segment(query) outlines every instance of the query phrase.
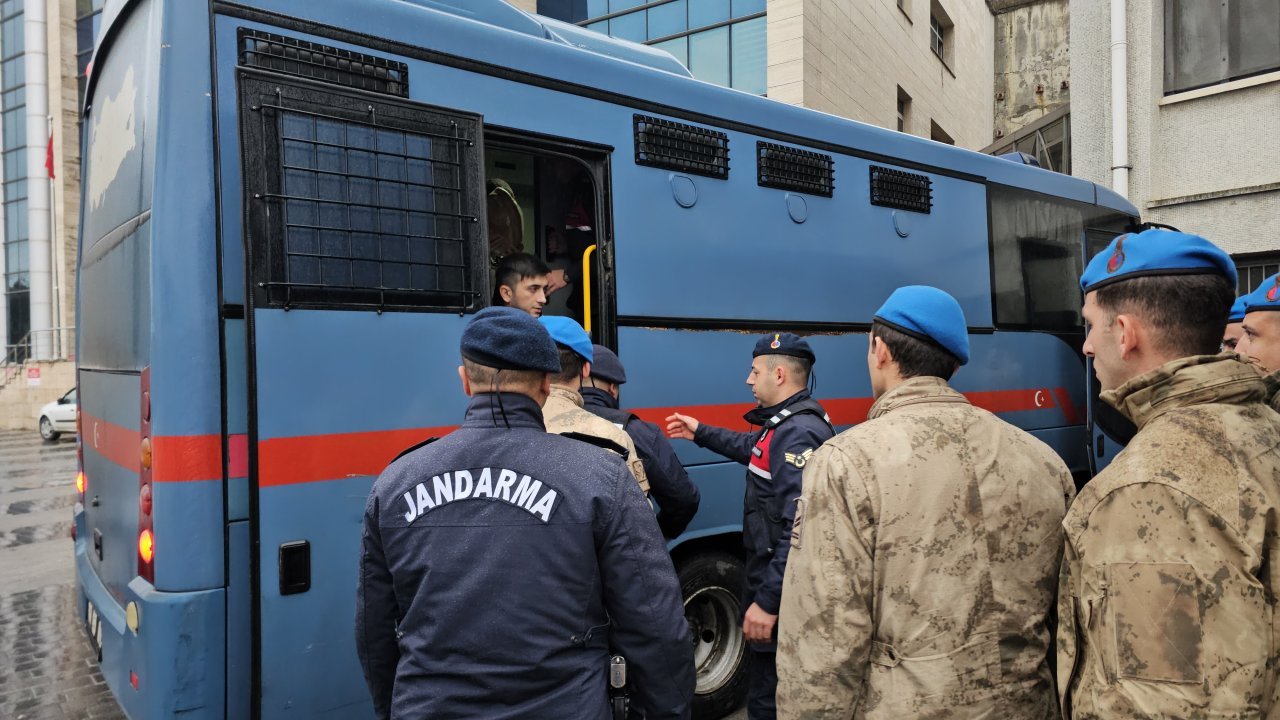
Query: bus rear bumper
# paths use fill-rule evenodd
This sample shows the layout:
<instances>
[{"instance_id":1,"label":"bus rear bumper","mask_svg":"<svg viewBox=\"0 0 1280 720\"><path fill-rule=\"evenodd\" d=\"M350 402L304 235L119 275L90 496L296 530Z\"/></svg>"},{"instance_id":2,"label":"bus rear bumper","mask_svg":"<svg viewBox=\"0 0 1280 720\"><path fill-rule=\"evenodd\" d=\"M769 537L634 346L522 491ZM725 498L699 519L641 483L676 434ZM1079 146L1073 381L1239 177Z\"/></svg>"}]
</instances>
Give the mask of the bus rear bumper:
<instances>
[{"instance_id":1,"label":"bus rear bumper","mask_svg":"<svg viewBox=\"0 0 1280 720\"><path fill-rule=\"evenodd\" d=\"M138 576L126 588L122 602L113 597L96 575L88 559L83 533L76 543L77 607L81 623L100 652L101 672L111 692L130 720L151 720L155 718L225 718L225 591L221 589L186 592L161 592ZM136 632L128 627L126 610L132 603L137 612Z\"/></svg>"}]
</instances>

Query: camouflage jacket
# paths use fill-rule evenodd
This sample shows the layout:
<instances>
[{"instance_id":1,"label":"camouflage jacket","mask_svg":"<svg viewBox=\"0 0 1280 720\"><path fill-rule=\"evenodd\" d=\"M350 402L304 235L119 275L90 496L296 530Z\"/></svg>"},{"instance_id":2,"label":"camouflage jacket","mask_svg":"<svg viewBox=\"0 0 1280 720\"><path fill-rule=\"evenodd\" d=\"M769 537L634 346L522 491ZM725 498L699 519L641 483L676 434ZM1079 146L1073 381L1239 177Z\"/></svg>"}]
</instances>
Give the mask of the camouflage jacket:
<instances>
[{"instance_id":1,"label":"camouflage jacket","mask_svg":"<svg viewBox=\"0 0 1280 720\"><path fill-rule=\"evenodd\" d=\"M1280 370L1265 377L1264 382L1270 407L1280 413Z\"/></svg>"},{"instance_id":2,"label":"camouflage jacket","mask_svg":"<svg viewBox=\"0 0 1280 720\"><path fill-rule=\"evenodd\" d=\"M1274 613L1280 582L1280 542L1280 417L1265 405L1265 385L1255 370L1233 353L1176 360L1101 395L1103 399L1131 419L1140 430L1126 448L1083 489L1065 519L1066 542L1059 586L1058 683L1064 715L1069 718L1256 718L1273 709L1278 643Z\"/></svg>"},{"instance_id":3,"label":"camouflage jacket","mask_svg":"<svg viewBox=\"0 0 1280 720\"><path fill-rule=\"evenodd\" d=\"M817 450L806 465L780 613L778 709L780 718L1054 718L1057 712L1049 662L1051 631L1048 626L1061 547L1061 522L1075 489L1066 465L1047 445L970 403L938 377L913 378L878 398L866 422L842 433Z\"/></svg>"},{"instance_id":4,"label":"camouflage jacket","mask_svg":"<svg viewBox=\"0 0 1280 720\"><path fill-rule=\"evenodd\" d=\"M633 442L629 435L616 425L586 410L581 395L577 392L553 385L543 410L547 432L558 433L575 432L611 441L627 451L627 465L643 491L648 494L650 490L646 474Z\"/></svg>"}]
</instances>

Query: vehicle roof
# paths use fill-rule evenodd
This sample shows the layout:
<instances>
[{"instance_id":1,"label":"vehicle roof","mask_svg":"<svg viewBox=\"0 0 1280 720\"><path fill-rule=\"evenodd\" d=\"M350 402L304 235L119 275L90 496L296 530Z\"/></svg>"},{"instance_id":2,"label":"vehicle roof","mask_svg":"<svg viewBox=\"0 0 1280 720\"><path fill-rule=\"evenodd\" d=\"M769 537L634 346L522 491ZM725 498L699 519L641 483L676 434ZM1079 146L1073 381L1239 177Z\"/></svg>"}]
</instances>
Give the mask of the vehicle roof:
<instances>
[{"instance_id":1,"label":"vehicle roof","mask_svg":"<svg viewBox=\"0 0 1280 720\"><path fill-rule=\"evenodd\" d=\"M500 0L362 0L356 12L349 0L306 0L306 19L323 35L325 26L355 31L364 36L475 61L497 73L517 68L522 72L568 84L584 92L612 94L619 103L644 105L653 112L777 137L782 128L785 142L876 157L884 161L1011 185L1089 203L1096 203L1137 217L1137 207L1118 194L1089 181L1030 166L696 80L668 53L651 47L609 37L545 17L528 14ZM107 0L98 52L109 52L116 21L140 0ZM255 10L288 16L304 5L298 0L258 0ZM91 104L95 78L90 76L85 103Z\"/></svg>"}]
</instances>

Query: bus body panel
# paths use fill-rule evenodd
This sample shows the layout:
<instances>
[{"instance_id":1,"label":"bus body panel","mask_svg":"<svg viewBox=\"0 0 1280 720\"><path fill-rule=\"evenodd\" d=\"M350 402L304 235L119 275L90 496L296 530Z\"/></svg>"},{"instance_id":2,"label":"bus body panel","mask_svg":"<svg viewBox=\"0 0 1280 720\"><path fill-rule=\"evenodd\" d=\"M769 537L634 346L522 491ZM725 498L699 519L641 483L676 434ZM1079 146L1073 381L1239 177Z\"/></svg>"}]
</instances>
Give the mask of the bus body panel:
<instances>
[{"instance_id":1,"label":"bus body panel","mask_svg":"<svg viewBox=\"0 0 1280 720\"><path fill-rule=\"evenodd\" d=\"M995 319L987 217L990 182L1137 215L1128 202L1090 183L729 90L604 55L631 50L608 40L591 53L550 38L535 21L499 5L332 0L261 0L256 8L166 0L109 2L103 31L111 49L96 61L89 87L82 285L82 408L120 421L110 453L84 447L90 486L111 489L109 549L137 542L139 370L150 367L156 441L156 590L125 566L94 567L90 509L77 508L77 568L83 594L104 616L104 675L132 717L245 717L256 701L262 717L365 717L370 711L351 636L361 513L372 479L399 450L458 425L466 401L456 380L457 345L467 318L456 314L254 308L247 298L237 28L255 28L407 63L410 101L481 115L484 126L507 137L549 136L597 147L609 179L600 218L612 244L619 350L629 369L622 403L659 424L674 407L741 429L752 397L744 384L752 344L765 325L818 324L826 331L809 337L817 353L817 394L841 429L862 420L872 401L865 367L866 323L891 289L909 283L936 284L958 296L972 329L973 359L954 379L957 389L1053 446L1076 471L1085 466L1084 369L1072 335L1005 331ZM673 202L670 172L634 163L635 114L665 117L725 132L731 138L729 179L693 178L699 201L687 210ZM688 442L674 446L703 492L702 510L679 540L735 538L740 526L743 468ZM831 154L835 160L835 197L826 198L757 187L753 165L759 139ZM869 167L875 165L928 175L934 202L928 215L870 206ZM310 542L310 588L295 594L281 593L280 546L297 541ZM144 609L138 635L124 628L124 606L132 600ZM129 669L140 672L144 693L129 686ZM256 642L261 677L252 674ZM791 216L802 199L804 223Z\"/></svg>"}]
</instances>

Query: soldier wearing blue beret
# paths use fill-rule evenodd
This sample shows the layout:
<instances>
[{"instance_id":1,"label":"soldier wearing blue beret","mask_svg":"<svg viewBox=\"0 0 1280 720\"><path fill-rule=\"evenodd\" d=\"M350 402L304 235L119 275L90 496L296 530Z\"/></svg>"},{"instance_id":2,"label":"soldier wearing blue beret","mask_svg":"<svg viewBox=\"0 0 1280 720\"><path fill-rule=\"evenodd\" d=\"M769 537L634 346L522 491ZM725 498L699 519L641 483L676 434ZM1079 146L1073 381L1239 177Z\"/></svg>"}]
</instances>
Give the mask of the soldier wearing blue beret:
<instances>
[{"instance_id":1,"label":"soldier wearing blue beret","mask_svg":"<svg viewBox=\"0 0 1280 720\"><path fill-rule=\"evenodd\" d=\"M1256 290L1242 297L1245 315L1241 325L1242 334L1236 350L1250 358L1265 373L1269 373L1265 379L1268 386L1269 404L1280 412L1280 274L1266 278Z\"/></svg>"},{"instance_id":2,"label":"soldier wearing blue beret","mask_svg":"<svg viewBox=\"0 0 1280 720\"><path fill-rule=\"evenodd\" d=\"M755 344L751 369L746 380L759 406L744 415L746 421L760 430L745 433L707 425L693 417L677 413L667 418L669 436L687 439L747 466L742 539L746 553L746 586L743 596L743 632L751 648L748 681L748 717L755 720L776 717L776 625L782 598L782 582L791 545L790 536L801 486L802 469L815 450L835 433L828 416L807 388L816 358L808 343L797 335L779 332L766 335Z\"/></svg>"},{"instance_id":3,"label":"soldier wearing blue beret","mask_svg":"<svg viewBox=\"0 0 1280 720\"><path fill-rule=\"evenodd\" d=\"M654 424L642 420L632 413L620 408L620 388L627 380L624 367L616 354L606 346L593 345L593 361L589 367L589 377L579 390L586 410L622 428L632 439L648 480L651 497L659 504L658 523L666 539L674 539L682 533L696 514L700 501L700 492L680 462L664 433Z\"/></svg>"},{"instance_id":4,"label":"soldier wearing blue beret","mask_svg":"<svg viewBox=\"0 0 1280 720\"><path fill-rule=\"evenodd\" d=\"M1275 598L1280 597L1280 576L1275 571L1275 539L1280 531L1280 417L1265 405L1266 388L1256 369L1235 352L1219 352L1235 293L1237 274L1231 257L1201 236L1153 228L1118 237L1089 262L1081 279L1087 333L1083 351L1092 358L1104 401L1130 419L1139 430L1123 451L1081 490L1064 521L1066 536L1059 592L1058 687L1065 717L1273 717L1280 648L1276 642ZM1245 323L1260 315L1247 297Z\"/></svg>"},{"instance_id":5,"label":"soldier wearing blue beret","mask_svg":"<svg viewBox=\"0 0 1280 720\"><path fill-rule=\"evenodd\" d=\"M1245 315L1245 296L1239 296L1234 302L1228 316L1228 321L1224 331L1221 347L1222 351L1232 351L1236 349L1243 332L1243 323Z\"/></svg>"},{"instance_id":6,"label":"soldier wearing blue beret","mask_svg":"<svg viewBox=\"0 0 1280 720\"><path fill-rule=\"evenodd\" d=\"M689 718L695 679L688 630L674 568L645 497L619 455L581 441L545 432L541 407L550 392L549 374L560 371L560 354L545 329L528 314L511 308L486 308L475 315L462 336L460 378L470 401L460 429L412 449L394 461L373 484L365 510L356 617L356 647L379 718L610 718L606 673L611 649L626 657L635 705L649 718Z\"/></svg>"},{"instance_id":7,"label":"soldier wearing blue beret","mask_svg":"<svg viewBox=\"0 0 1280 720\"><path fill-rule=\"evenodd\" d=\"M889 719L929 717L1046 719L1057 717L1050 665L1050 618L1061 549L1061 522L1074 489L1069 470L1053 450L1024 431L973 405L947 381L971 357L967 328L959 302L939 288L910 285L894 291L874 316L869 338L868 368L875 401L865 422L835 436L815 452L804 469L804 491L791 536L792 548L784 585L778 644L778 703L788 717Z\"/></svg>"}]
</instances>

